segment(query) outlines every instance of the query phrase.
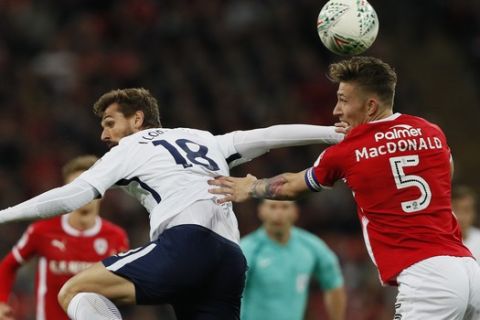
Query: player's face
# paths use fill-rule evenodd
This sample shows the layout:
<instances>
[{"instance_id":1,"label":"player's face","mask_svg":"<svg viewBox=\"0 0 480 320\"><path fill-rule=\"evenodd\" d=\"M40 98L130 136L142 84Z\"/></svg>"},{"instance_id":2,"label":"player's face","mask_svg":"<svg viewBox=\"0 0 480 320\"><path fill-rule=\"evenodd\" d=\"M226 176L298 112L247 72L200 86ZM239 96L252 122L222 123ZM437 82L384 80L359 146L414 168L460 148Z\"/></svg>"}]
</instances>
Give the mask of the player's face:
<instances>
[{"instance_id":1,"label":"player's face","mask_svg":"<svg viewBox=\"0 0 480 320\"><path fill-rule=\"evenodd\" d=\"M262 221L264 226L269 232L278 233L283 233L289 230L292 226L296 220L298 215L298 209L296 203L291 201L284 201L264 200L259 207L259 216Z\"/></svg>"},{"instance_id":2,"label":"player's face","mask_svg":"<svg viewBox=\"0 0 480 320\"><path fill-rule=\"evenodd\" d=\"M102 117L101 125L103 129L101 136L101 140L105 142L110 148L118 144L121 138L122 138L138 131L139 127L134 114L130 117L126 117L123 113L119 111L119 106L116 102L106 108Z\"/></svg>"},{"instance_id":3,"label":"player's face","mask_svg":"<svg viewBox=\"0 0 480 320\"><path fill-rule=\"evenodd\" d=\"M100 200L93 200L82 207L74 211L83 214L90 214L90 213L94 214L98 214L99 210ZM84 171L77 171L71 173L65 177L65 183L67 184L71 182L79 176Z\"/></svg>"},{"instance_id":4,"label":"player's face","mask_svg":"<svg viewBox=\"0 0 480 320\"><path fill-rule=\"evenodd\" d=\"M452 201L452 208L457 218L460 225L462 232L466 232L474 222L476 214L475 201L471 196L464 196L466 197L459 198Z\"/></svg>"},{"instance_id":5,"label":"player's face","mask_svg":"<svg viewBox=\"0 0 480 320\"><path fill-rule=\"evenodd\" d=\"M337 94L337 103L333 111L333 115L339 118L340 121L345 122L352 128L364 123L368 122L369 118L368 109L368 100L360 88L353 83L349 82L340 82Z\"/></svg>"}]
</instances>

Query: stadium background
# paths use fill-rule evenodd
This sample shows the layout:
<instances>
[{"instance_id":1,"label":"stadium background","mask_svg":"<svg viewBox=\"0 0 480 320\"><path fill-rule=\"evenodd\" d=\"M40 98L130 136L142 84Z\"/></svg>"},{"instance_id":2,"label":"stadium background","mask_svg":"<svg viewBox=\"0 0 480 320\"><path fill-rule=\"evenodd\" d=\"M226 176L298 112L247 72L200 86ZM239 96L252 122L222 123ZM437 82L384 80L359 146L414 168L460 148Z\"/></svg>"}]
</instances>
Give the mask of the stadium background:
<instances>
[{"instance_id":1,"label":"stadium background","mask_svg":"<svg viewBox=\"0 0 480 320\"><path fill-rule=\"evenodd\" d=\"M102 93L114 88L142 86L152 91L160 101L162 122L165 127L183 126L209 130L218 134L240 129L249 129L283 123L331 124L336 88L324 77L327 64L338 59L323 47L316 33L316 15L326 1L300 0L159 1L147 0L116 1L110 0L0 0L0 207L4 208L61 184L60 166L78 154L91 153L101 156L107 149L99 140L100 126L91 111L92 104ZM456 162L455 182L467 184L480 191L478 163L480 145L478 136L480 56L480 2L464 0L387 1L371 0L380 18L380 31L376 43L367 53L381 58L396 67L399 77L395 111L420 115L440 125L446 133ZM323 237L340 257L348 291L348 319L363 320L391 319L395 290L380 287L376 273L365 251L350 192L340 184L332 191L310 197L301 202L303 213L299 225ZM233 171L234 176L249 172L259 176L270 176L283 171L299 171L311 165L324 146L278 150ZM103 216L127 228L133 247L147 241L147 214L133 200L112 190L103 201ZM32 319L34 305L30 294L33 269L31 265L21 273L14 302L18 310L18 319ZM242 235L258 227L254 201L236 207ZM1 226L0 254L5 255L24 230L25 222ZM141 307L125 309L126 319L172 319L164 308ZM323 313L320 290L313 286L306 319L320 319Z\"/></svg>"}]
</instances>

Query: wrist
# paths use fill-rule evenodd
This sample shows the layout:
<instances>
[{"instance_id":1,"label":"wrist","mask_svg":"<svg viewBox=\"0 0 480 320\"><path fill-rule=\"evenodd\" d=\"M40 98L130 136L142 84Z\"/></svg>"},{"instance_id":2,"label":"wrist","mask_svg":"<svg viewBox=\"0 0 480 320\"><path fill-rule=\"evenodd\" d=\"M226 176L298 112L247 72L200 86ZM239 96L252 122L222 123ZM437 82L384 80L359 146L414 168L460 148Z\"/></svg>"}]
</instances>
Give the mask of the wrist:
<instances>
[{"instance_id":1,"label":"wrist","mask_svg":"<svg viewBox=\"0 0 480 320\"><path fill-rule=\"evenodd\" d=\"M262 180L254 180L252 184L248 193L249 197L252 198L258 199L263 198L261 194L258 190L258 186Z\"/></svg>"}]
</instances>

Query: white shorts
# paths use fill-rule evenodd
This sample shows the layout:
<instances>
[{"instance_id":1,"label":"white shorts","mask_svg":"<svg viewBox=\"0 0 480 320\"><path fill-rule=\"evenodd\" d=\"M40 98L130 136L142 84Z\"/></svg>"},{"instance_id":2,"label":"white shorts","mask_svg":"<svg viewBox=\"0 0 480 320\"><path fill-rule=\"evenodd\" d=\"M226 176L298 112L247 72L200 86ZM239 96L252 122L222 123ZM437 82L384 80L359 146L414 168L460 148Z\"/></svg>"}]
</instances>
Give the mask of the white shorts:
<instances>
[{"instance_id":1,"label":"white shorts","mask_svg":"<svg viewBox=\"0 0 480 320\"><path fill-rule=\"evenodd\" d=\"M394 320L426 320L430 319L441 320L475 320L480 319L480 266L473 258L465 257L437 256L419 262L402 271L396 279L399 285L397 299L395 305L395 313Z\"/></svg>"}]
</instances>

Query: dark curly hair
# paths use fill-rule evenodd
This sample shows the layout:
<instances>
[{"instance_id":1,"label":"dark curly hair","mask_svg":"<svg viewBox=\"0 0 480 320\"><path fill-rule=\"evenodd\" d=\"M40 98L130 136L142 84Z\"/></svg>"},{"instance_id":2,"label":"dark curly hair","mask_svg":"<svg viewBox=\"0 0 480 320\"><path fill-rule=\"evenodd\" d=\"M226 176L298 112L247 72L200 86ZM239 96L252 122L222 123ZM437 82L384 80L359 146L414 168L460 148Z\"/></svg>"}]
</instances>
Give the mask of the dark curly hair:
<instances>
[{"instance_id":1,"label":"dark curly hair","mask_svg":"<svg viewBox=\"0 0 480 320\"><path fill-rule=\"evenodd\" d=\"M110 91L102 95L95 103L93 107L93 113L99 117L102 117L107 107L114 103L119 104L119 111L126 117L130 117L137 111L143 111L144 115L144 122L142 127L145 129L150 128L156 128L161 127L158 102L149 91L143 88L127 88L125 89L118 89Z\"/></svg>"}]
</instances>

